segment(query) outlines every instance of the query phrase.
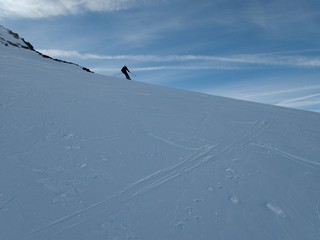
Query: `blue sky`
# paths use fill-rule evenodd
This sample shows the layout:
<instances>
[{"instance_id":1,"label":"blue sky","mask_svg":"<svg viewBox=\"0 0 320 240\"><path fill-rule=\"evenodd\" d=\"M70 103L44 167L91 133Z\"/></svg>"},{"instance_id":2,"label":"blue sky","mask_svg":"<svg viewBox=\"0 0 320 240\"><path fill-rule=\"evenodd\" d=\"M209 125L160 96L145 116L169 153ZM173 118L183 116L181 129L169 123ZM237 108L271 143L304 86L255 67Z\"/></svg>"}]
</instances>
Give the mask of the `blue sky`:
<instances>
[{"instance_id":1,"label":"blue sky","mask_svg":"<svg viewBox=\"0 0 320 240\"><path fill-rule=\"evenodd\" d=\"M98 73L124 78L119 73L124 63L135 75L134 80L172 87L265 103L316 111L320 110L320 1L314 0L178 0L0 0L0 24L18 33L33 44L36 49L51 56L74 62L89 68Z\"/></svg>"}]
</instances>

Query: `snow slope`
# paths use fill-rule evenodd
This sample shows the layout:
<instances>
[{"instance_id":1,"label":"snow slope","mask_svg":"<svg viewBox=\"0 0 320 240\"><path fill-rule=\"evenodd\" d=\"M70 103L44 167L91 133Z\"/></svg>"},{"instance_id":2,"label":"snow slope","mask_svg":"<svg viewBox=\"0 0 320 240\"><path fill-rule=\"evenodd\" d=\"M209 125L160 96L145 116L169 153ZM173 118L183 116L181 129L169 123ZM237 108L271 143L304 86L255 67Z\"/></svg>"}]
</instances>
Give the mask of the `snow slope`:
<instances>
[{"instance_id":1,"label":"snow slope","mask_svg":"<svg viewBox=\"0 0 320 240\"><path fill-rule=\"evenodd\" d=\"M209 239L234 240L238 239L281 240L320 240L320 114L170 89L88 73L75 66L43 58L33 51L0 43L0 240L103 240L107 239L174 240Z\"/></svg>"}]
</instances>

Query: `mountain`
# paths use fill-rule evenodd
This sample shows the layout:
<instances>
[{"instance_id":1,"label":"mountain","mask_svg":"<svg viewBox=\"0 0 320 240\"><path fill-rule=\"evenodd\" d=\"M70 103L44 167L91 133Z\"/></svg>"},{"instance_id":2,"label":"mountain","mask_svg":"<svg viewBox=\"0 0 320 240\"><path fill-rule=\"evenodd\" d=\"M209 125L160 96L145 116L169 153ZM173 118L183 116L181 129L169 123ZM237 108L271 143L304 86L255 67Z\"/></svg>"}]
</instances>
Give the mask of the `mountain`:
<instances>
[{"instance_id":1,"label":"mountain","mask_svg":"<svg viewBox=\"0 0 320 240\"><path fill-rule=\"evenodd\" d=\"M316 113L249 102L167 88L89 73L78 66L42 57L20 38L16 38L2 27L0 33L0 165L0 240L103 240L107 239L174 240L208 239L235 240L239 239L280 240L320 240L320 114Z\"/></svg>"},{"instance_id":2,"label":"mountain","mask_svg":"<svg viewBox=\"0 0 320 240\"><path fill-rule=\"evenodd\" d=\"M35 50L31 43L27 42L24 38L20 38L19 34L7 29L0 25L0 44L2 44L6 46L13 46L19 48L27 49L35 52L44 58L48 58L54 61L61 62L68 64L74 65L79 67L83 69L82 70L93 73L90 69L83 67L82 67L77 64L70 62L64 61L60 59L52 58Z\"/></svg>"}]
</instances>

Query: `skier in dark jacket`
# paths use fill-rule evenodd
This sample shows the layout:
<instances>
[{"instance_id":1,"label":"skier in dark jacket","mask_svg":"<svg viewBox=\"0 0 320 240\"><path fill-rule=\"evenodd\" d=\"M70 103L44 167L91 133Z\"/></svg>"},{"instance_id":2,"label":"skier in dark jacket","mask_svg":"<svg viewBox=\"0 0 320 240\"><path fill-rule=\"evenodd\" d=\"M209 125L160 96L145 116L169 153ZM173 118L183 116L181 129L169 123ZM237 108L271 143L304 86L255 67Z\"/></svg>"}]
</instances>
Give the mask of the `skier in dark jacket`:
<instances>
[{"instance_id":1,"label":"skier in dark jacket","mask_svg":"<svg viewBox=\"0 0 320 240\"><path fill-rule=\"evenodd\" d=\"M128 68L125 66L123 68L122 66L121 72L125 75L128 80L131 80L129 75L128 72L130 72Z\"/></svg>"}]
</instances>

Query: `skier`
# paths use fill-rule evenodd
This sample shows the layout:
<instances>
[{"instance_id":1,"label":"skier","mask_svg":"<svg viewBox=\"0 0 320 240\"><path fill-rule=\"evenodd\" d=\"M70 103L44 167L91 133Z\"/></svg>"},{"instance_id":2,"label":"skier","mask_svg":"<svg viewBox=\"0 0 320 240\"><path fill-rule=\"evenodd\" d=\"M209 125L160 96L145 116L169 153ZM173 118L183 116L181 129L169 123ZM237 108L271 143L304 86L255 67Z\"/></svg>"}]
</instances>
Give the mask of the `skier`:
<instances>
[{"instance_id":1,"label":"skier","mask_svg":"<svg viewBox=\"0 0 320 240\"><path fill-rule=\"evenodd\" d=\"M123 66L121 70L121 71L126 77L126 79L131 80L129 75L128 72L130 72L128 68L125 66Z\"/></svg>"}]
</instances>

